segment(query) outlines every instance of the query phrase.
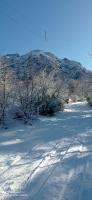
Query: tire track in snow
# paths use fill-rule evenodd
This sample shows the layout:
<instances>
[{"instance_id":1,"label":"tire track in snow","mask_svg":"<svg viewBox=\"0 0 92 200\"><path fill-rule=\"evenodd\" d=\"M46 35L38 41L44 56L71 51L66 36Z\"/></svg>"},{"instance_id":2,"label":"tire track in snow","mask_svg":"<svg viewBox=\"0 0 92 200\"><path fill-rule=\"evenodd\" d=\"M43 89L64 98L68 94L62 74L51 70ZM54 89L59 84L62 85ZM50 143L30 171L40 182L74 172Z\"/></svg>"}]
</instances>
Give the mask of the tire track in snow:
<instances>
[{"instance_id":1,"label":"tire track in snow","mask_svg":"<svg viewBox=\"0 0 92 200\"><path fill-rule=\"evenodd\" d=\"M48 155L50 159L50 154L51 154L53 150L57 149L57 146L61 144L61 142L57 142L55 146L54 144L53 147L50 151L51 152L48 152L45 156L43 152L40 156L41 157L43 157L39 164L32 170L30 176L27 177L29 178L27 178L25 186L27 185L30 180L30 179L35 173L39 168L42 163L44 163L44 162L46 159ZM15 165L11 164L8 169L7 169L1 174L4 175L9 171L12 170L10 169L17 166L14 164ZM0 184L0 188L1 188L7 183L10 176L8 175L6 182L5 180L1 181L4 182ZM31 153L33 151L34 153L34 150L31 150L31 151L27 152L25 156L24 154L23 158L22 156L20 160L16 161L16 163L24 158L28 155L30 154L28 153ZM8 196L8 194L11 195L15 193L10 192L10 193L6 192ZM19 195L20 197L23 193L22 191L22 194L20 190ZM51 145L47 145L50 147L51 149ZM13 160L12 164L14 162ZM16 197L16 192L15 195Z\"/></svg>"},{"instance_id":2,"label":"tire track in snow","mask_svg":"<svg viewBox=\"0 0 92 200\"><path fill-rule=\"evenodd\" d=\"M28 176L28 178L26 179L26 182L25 185L22 187L25 188L28 187L28 185L30 185L32 180L32 176L34 176L38 170L39 171L39 169L41 169L41 165L44 164L44 162L45 162L45 164L48 163L49 160L50 160L51 157L51 154L53 150L56 151L55 153L57 153L57 150L58 150L58 146L61 146L61 142L57 142L56 145L53 145L53 148L50 150L50 152L47 152L47 154L45 156L43 156L42 160L39 163L31 172L30 176ZM49 160L47 160L47 162L45 162L47 157L49 157ZM20 195L19 196L24 192L20 191ZM47 168L48 166L45 166L43 168ZM63 152L65 152L65 149L64 150L62 149ZM51 174L51 168L49 170ZM69 148L71 143L69 145ZM65 156L65 153L64 153L64 156ZM49 145L51 147L51 145ZM44 155L44 154L41 154ZM57 164L57 163L54 163ZM64 148L66 147L66 146ZM61 157L61 155L60 156ZM58 162L59 163L59 162ZM54 165L54 164L53 164ZM47 179L47 178L46 178Z\"/></svg>"},{"instance_id":3,"label":"tire track in snow","mask_svg":"<svg viewBox=\"0 0 92 200\"><path fill-rule=\"evenodd\" d=\"M82 200L82 198L84 186L85 179L87 166L87 162L85 163L84 164L84 169L82 174L81 185L81 186L78 198L80 200Z\"/></svg>"},{"instance_id":4,"label":"tire track in snow","mask_svg":"<svg viewBox=\"0 0 92 200\"><path fill-rule=\"evenodd\" d=\"M44 181L40 186L39 190L35 193L35 195L29 197L33 200L35 199L35 196L39 195L39 194L47 182L48 180L52 175L55 170L58 166L58 164L62 163L62 162L67 154L70 155L68 154L77 153L83 153L79 151L69 152L68 153L69 149L73 146L72 145L74 146L75 142L80 143L78 140L78 138L73 138L72 142L70 143L68 147L65 151L64 155L62 157L61 153L59 157L60 159L60 161L56 163L55 164L55 165L52 170ZM73 173L70 177L70 174L68 178L69 180L68 181L73 177Z\"/></svg>"},{"instance_id":5,"label":"tire track in snow","mask_svg":"<svg viewBox=\"0 0 92 200\"><path fill-rule=\"evenodd\" d=\"M74 137L72 141L69 145L68 148L67 147L63 156L62 157L60 153L59 159L60 157L60 162L56 163L55 165L49 174L44 181L45 182L41 182L43 183L41 184L39 189L32 197L31 194L29 194L30 198L30 200L35 200L35 198L38 194L39 196L39 194L44 187L50 177L51 177L55 170L58 166L58 164L62 162L67 154L68 152L68 151L74 142L74 140L77 140L75 139L77 138L74 139Z\"/></svg>"},{"instance_id":6,"label":"tire track in snow","mask_svg":"<svg viewBox=\"0 0 92 200\"><path fill-rule=\"evenodd\" d=\"M76 167L71 176L70 177L68 176L66 183L63 189L63 193L62 191L63 194L61 194L59 200L73 200L75 199L82 200L83 187L84 183L85 175L86 167L86 163L84 161L84 157L82 157L82 161L81 159L83 165L84 166L82 166L79 168ZM86 151L80 152L82 151L74 151L76 152L71 152L71 154L76 153L80 154L84 154L85 152ZM76 159L76 165L78 161ZM77 194L77 198L76 196Z\"/></svg>"},{"instance_id":7,"label":"tire track in snow","mask_svg":"<svg viewBox=\"0 0 92 200\"><path fill-rule=\"evenodd\" d=\"M26 184L25 184L25 187L27 187L27 184L30 184L30 183L32 176L34 176L35 173L36 173L36 171L41 168L40 166L43 164L44 164L45 161L45 162L47 157L49 157L49 160L50 160L53 149L55 151L55 154L57 152L57 147L58 147L58 145L60 145L61 144L61 142L57 142L56 145L53 145L53 148L49 152L47 152L47 154L45 156L44 153L42 155L41 157L43 157L37 166L32 170L31 174L28 176L28 178L27 177ZM48 163L48 160L47 160L47 163ZM45 168L45 166L44 167ZM51 147L51 146L50 146ZM44 156L43 156L44 155Z\"/></svg>"},{"instance_id":8,"label":"tire track in snow","mask_svg":"<svg viewBox=\"0 0 92 200\"><path fill-rule=\"evenodd\" d=\"M23 160L24 159L28 156L30 155L30 153L34 152L34 147L28 151L27 152L25 155L21 157L19 156L15 156L13 161L11 163L7 168L8 169L6 169L1 173L0 174L1 177L10 170L11 170L12 167L13 169L14 165L16 167L18 162ZM40 156L42 157L44 154L43 152ZM52 147L50 145L47 146ZM18 157L20 157L19 160ZM54 144L53 147L54 149ZM1 183L0 185L1 187ZM57 145L58 145L58 144L57 143ZM56 147L56 146L55 145L55 147ZM35 160L35 159L34 158L34 160Z\"/></svg>"}]
</instances>

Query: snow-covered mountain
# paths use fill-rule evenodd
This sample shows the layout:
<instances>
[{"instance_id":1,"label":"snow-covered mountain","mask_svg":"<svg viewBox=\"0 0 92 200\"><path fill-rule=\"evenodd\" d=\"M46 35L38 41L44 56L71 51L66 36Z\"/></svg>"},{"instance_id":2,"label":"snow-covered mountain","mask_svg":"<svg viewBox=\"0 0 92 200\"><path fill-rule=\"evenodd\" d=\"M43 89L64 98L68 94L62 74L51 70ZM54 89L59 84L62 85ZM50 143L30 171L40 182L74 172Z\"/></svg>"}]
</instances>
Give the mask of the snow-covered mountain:
<instances>
[{"instance_id":1,"label":"snow-covered mountain","mask_svg":"<svg viewBox=\"0 0 92 200\"><path fill-rule=\"evenodd\" d=\"M7 61L10 66L14 68L18 73L22 72L23 68L29 68L31 71L38 72L38 71L46 69L47 72L49 73L53 71L54 71L54 75L57 77L62 77L68 79L69 78L75 79L79 79L84 78L85 75L88 74L88 71L78 62L67 59L68 58L61 59L57 57L53 54L48 52L46 52L39 50L34 50L36 51L32 51L26 54L21 56L18 54L8 54L3 57L7 60Z\"/></svg>"}]
</instances>

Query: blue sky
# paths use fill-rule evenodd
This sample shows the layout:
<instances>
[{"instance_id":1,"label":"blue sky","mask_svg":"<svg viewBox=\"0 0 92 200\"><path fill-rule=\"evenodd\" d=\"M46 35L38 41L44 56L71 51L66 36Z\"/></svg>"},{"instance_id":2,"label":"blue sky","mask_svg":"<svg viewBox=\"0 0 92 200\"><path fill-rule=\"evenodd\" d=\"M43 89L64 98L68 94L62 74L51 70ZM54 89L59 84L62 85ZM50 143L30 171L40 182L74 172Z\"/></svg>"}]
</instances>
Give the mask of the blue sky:
<instances>
[{"instance_id":1,"label":"blue sky","mask_svg":"<svg viewBox=\"0 0 92 200\"><path fill-rule=\"evenodd\" d=\"M49 51L61 58L67 57L67 58L79 61L87 68L92 69L92 59L89 54L92 54L92 0L0 0L0 54L13 53L17 53L24 54L32 50L39 49L46 51ZM47 35L47 40L45 41L44 33L46 29Z\"/></svg>"}]
</instances>

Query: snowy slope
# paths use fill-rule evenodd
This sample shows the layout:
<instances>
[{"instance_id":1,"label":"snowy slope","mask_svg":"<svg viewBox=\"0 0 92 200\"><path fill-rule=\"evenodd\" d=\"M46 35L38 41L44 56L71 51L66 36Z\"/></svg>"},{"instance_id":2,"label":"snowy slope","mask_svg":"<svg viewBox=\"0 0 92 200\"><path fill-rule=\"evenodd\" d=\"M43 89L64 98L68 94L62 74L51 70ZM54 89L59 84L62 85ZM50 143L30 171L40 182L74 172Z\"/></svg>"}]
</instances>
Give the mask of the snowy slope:
<instances>
[{"instance_id":1,"label":"snowy slope","mask_svg":"<svg viewBox=\"0 0 92 200\"><path fill-rule=\"evenodd\" d=\"M41 117L38 121L34 122L33 126L26 126L21 123L16 122L14 125L7 130L0 130L0 200L61 200L92 200L92 135L92 112L85 102L84 103L70 104L66 106L64 113L59 112L55 116L51 118Z\"/></svg>"},{"instance_id":2,"label":"snowy slope","mask_svg":"<svg viewBox=\"0 0 92 200\"><path fill-rule=\"evenodd\" d=\"M19 74L23 72L24 68L29 68L31 73L32 71L37 72L44 69L49 72L49 73L54 71L56 76L59 78L71 79L80 79L85 77L90 72L88 71L78 62L67 59L68 58L61 59L57 57L53 54L49 52L45 52L41 50L33 50L35 51L30 51L30 52L24 55L14 54L10 54L6 55L3 57L12 68L16 70Z\"/></svg>"}]
</instances>

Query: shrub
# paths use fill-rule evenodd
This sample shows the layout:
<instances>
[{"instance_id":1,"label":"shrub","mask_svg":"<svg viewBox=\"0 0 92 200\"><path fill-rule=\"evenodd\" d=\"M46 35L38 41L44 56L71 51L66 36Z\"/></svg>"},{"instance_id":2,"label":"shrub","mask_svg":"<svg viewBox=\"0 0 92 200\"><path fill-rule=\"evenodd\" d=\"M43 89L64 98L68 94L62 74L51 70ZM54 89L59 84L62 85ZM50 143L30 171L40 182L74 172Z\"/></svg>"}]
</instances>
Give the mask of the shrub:
<instances>
[{"instance_id":1,"label":"shrub","mask_svg":"<svg viewBox=\"0 0 92 200\"><path fill-rule=\"evenodd\" d=\"M87 96L89 97L86 98L89 105L90 106L92 106L92 97Z\"/></svg>"},{"instance_id":2,"label":"shrub","mask_svg":"<svg viewBox=\"0 0 92 200\"><path fill-rule=\"evenodd\" d=\"M54 96L50 97L51 96L47 96L47 97L44 102L43 101L40 105L39 112L40 115L47 115L51 116L54 115L55 112L62 110L63 112L63 102L62 104L61 100Z\"/></svg>"}]
</instances>

